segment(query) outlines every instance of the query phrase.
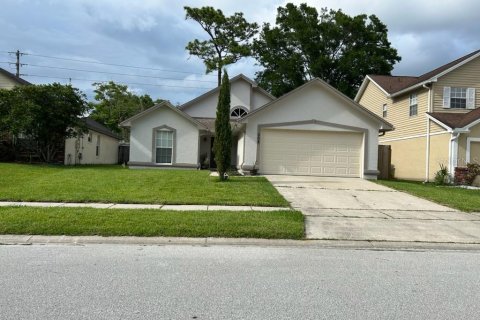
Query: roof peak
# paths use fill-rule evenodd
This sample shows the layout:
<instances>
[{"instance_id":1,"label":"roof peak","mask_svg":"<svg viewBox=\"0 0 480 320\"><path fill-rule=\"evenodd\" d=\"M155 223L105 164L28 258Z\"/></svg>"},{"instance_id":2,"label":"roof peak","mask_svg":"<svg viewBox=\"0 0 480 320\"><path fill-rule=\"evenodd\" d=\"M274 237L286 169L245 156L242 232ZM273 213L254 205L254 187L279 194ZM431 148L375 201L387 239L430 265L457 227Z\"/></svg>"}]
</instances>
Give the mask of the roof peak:
<instances>
[{"instance_id":1,"label":"roof peak","mask_svg":"<svg viewBox=\"0 0 480 320\"><path fill-rule=\"evenodd\" d=\"M438 76L442 75L447 72L472 58L472 59L480 54L480 49L472 52L438 67L419 76L405 76L383 75L367 75L388 94L391 95L395 94L413 87ZM401 80L397 82L392 80L394 79Z\"/></svg>"}]
</instances>

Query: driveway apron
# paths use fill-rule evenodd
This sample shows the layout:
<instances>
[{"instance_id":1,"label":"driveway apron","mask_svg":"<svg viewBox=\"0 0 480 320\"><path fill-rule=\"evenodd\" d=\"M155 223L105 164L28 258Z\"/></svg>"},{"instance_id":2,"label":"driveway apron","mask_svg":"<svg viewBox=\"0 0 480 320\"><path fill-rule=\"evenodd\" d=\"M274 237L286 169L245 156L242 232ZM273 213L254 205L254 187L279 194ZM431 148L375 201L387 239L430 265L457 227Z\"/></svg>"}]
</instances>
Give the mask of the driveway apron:
<instances>
[{"instance_id":1,"label":"driveway apron","mask_svg":"<svg viewBox=\"0 0 480 320\"><path fill-rule=\"evenodd\" d=\"M308 239L350 240L367 241L383 241L457 243L480 243L480 215L461 212L366 180L354 178L267 175L267 178L290 203L293 208L299 210L304 214L306 222L306 235Z\"/></svg>"}]
</instances>

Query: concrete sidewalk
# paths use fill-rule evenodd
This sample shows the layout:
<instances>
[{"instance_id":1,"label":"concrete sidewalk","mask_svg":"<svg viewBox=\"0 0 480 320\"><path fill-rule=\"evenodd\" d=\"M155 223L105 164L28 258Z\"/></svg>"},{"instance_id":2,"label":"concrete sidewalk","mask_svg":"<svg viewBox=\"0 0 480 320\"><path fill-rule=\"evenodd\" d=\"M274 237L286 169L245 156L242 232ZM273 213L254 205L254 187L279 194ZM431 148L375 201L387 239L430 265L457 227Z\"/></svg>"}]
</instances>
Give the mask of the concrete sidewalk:
<instances>
[{"instance_id":1,"label":"concrete sidewalk","mask_svg":"<svg viewBox=\"0 0 480 320\"><path fill-rule=\"evenodd\" d=\"M86 208L109 209L154 209L161 210L184 211L263 211L293 210L288 207L272 207L250 206L236 206L214 205L168 205L146 204L127 204L105 203L76 203L54 202L18 202L0 201L0 207L11 206L42 207L81 207Z\"/></svg>"}]
</instances>

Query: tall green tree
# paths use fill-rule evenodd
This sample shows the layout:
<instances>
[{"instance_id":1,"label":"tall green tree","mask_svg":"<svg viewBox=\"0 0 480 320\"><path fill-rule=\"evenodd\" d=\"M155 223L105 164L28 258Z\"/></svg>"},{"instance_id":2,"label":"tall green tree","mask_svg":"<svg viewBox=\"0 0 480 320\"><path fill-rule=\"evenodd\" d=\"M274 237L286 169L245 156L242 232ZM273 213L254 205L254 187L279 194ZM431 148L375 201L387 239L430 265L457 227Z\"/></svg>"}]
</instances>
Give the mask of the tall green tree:
<instances>
[{"instance_id":1,"label":"tall green tree","mask_svg":"<svg viewBox=\"0 0 480 320\"><path fill-rule=\"evenodd\" d=\"M125 132L119 127L119 123L131 117L136 114L153 106L159 99L155 103L150 96L146 94L141 96L136 95L130 91L127 86L111 81L107 83L94 83L95 89L94 103L92 103L93 110L91 117L98 122L102 123L113 131L122 134L123 138L127 138L127 133Z\"/></svg>"},{"instance_id":2,"label":"tall green tree","mask_svg":"<svg viewBox=\"0 0 480 320\"><path fill-rule=\"evenodd\" d=\"M243 57L251 56L251 45L250 41L254 35L258 32L258 24L247 22L242 13L235 13L231 17L226 17L222 11L209 6L198 8L194 8L186 6L184 8L186 12L186 19L191 19L199 23L202 28L209 36L208 40L200 40L196 39L188 43L186 47L190 54L197 56L204 61L207 74L213 71L217 71L218 81L218 86L220 86L222 77L222 68L227 65L235 63Z\"/></svg>"},{"instance_id":3,"label":"tall green tree","mask_svg":"<svg viewBox=\"0 0 480 320\"><path fill-rule=\"evenodd\" d=\"M84 123L81 119L89 110L85 95L77 89L69 85L63 85L56 83L45 85L33 85L16 87L7 93L3 92L0 95L0 107L4 116L1 125L4 129L8 129L14 134L22 134L32 141L41 160L47 162L51 162L64 145L65 138L74 137L77 133L79 128L84 128Z\"/></svg>"},{"instance_id":4,"label":"tall green tree","mask_svg":"<svg viewBox=\"0 0 480 320\"><path fill-rule=\"evenodd\" d=\"M256 80L261 86L277 96L292 90L315 77L321 78L350 97L354 96L366 74L380 74L389 75L395 63L401 60L397 53L388 40L388 28L374 15L364 15L350 16L339 10L321 9L320 13L313 7L303 4L297 6L289 2L285 7L279 7L277 11L276 25L264 24L258 39L254 41L254 55L258 62L264 69L256 74Z\"/></svg>"},{"instance_id":5,"label":"tall green tree","mask_svg":"<svg viewBox=\"0 0 480 320\"><path fill-rule=\"evenodd\" d=\"M230 123L230 84L227 72L225 69L220 89L218 102L217 106L215 126L215 134L214 145L215 159L220 180L222 181L226 179L225 175L231 164L232 134Z\"/></svg>"}]
</instances>

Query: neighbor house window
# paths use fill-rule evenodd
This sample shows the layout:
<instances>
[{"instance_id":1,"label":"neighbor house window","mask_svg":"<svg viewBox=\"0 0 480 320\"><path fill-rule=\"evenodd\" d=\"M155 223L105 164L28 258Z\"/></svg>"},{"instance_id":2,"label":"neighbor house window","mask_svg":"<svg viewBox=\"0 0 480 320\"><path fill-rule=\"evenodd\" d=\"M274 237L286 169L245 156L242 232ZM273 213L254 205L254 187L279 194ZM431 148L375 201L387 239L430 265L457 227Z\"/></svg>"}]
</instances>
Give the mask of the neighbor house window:
<instances>
[{"instance_id":1,"label":"neighbor house window","mask_svg":"<svg viewBox=\"0 0 480 320\"><path fill-rule=\"evenodd\" d=\"M467 100L467 88L451 87L450 92L450 108L459 108L464 109L466 108Z\"/></svg>"},{"instance_id":2,"label":"neighbor house window","mask_svg":"<svg viewBox=\"0 0 480 320\"><path fill-rule=\"evenodd\" d=\"M384 104L382 108L382 115L384 118L387 117L387 111L388 109L387 104Z\"/></svg>"},{"instance_id":3,"label":"neighbor house window","mask_svg":"<svg viewBox=\"0 0 480 320\"><path fill-rule=\"evenodd\" d=\"M92 134L90 133L88 133L88 137L87 138L88 142L92 142Z\"/></svg>"},{"instance_id":4,"label":"neighbor house window","mask_svg":"<svg viewBox=\"0 0 480 320\"><path fill-rule=\"evenodd\" d=\"M234 118L240 118L246 115L247 115L247 111L244 109L240 107L235 107L231 112L231 117Z\"/></svg>"},{"instance_id":5,"label":"neighbor house window","mask_svg":"<svg viewBox=\"0 0 480 320\"><path fill-rule=\"evenodd\" d=\"M100 135L97 135L96 151L96 156L99 156L100 154Z\"/></svg>"},{"instance_id":6,"label":"neighbor house window","mask_svg":"<svg viewBox=\"0 0 480 320\"><path fill-rule=\"evenodd\" d=\"M157 130L156 135L156 139L155 143L156 149L156 163L163 164L172 164L173 144L173 132L168 130Z\"/></svg>"},{"instance_id":7,"label":"neighbor house window","mask_svg":"<svg viewBox=\"0 0 480 320\"><path fill-rule=\"evenodd\" d=\"M471 109L475 109L475 88L446 87L443 87L443 107L446 108Z\"/></svg>"},{"instance_id":8,"label":"neighbor house window","mask_svg":"<svg viewBox=\"0 0 480 320\"><path fill-rule=\"evenodd\" d=\"M417 95L415 94L411 94L410 97L409 112L409 116L416 116L418 112Z\"/></svg>"}]
</instances>

